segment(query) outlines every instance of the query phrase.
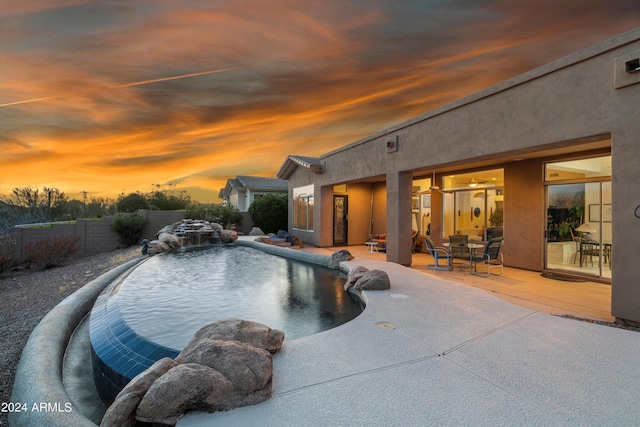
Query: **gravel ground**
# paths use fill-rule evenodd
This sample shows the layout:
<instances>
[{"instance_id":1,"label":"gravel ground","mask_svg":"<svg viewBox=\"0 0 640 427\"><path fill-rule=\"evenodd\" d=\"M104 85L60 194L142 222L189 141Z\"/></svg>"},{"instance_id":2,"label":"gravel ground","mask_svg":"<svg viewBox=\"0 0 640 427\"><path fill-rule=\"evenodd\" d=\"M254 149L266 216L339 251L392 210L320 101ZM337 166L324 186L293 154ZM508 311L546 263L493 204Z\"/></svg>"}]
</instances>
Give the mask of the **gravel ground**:
<instances>
[{"instance_id":1,"label":"gravel ground","mask_svg":"<svg viewBox=\"0 0 640 427\"><path fill-rule=\"evenodd\" d=\"M31 332L48 312L63 299L84 285L112 268L142 255L139 247L131 247L68 261L64 266L46 270L27 270L6 272L0 276L0 299L1 303L0 318L0 392L1 402L10 402L16 369L23 349ZM0 412L0 426L8 426L7 413Z\"/></svg>"}]
</instances>

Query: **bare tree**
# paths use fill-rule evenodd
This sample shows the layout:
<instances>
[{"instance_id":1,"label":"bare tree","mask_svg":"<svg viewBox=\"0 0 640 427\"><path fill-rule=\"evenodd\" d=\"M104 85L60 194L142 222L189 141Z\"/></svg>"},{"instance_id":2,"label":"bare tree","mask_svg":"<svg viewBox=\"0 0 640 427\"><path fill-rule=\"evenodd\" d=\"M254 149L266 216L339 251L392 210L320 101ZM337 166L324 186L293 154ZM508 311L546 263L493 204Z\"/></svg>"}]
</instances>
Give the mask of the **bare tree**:
<instances>
[{"instance_id":1,"label":"bare tree","mask_svg":"<svg viewBox=\"0 0 640 427\"><path fill-rule=\"evenodd\" d=\"M9 197L5 202L8 211L7 214L13 224L22 224L52 221L58 216L62 215L67 201L67 197L63 192L56 188L52 188L44 187L41 192L37 187L18 187L13 189Z\"/></svg>"}]
</instances>

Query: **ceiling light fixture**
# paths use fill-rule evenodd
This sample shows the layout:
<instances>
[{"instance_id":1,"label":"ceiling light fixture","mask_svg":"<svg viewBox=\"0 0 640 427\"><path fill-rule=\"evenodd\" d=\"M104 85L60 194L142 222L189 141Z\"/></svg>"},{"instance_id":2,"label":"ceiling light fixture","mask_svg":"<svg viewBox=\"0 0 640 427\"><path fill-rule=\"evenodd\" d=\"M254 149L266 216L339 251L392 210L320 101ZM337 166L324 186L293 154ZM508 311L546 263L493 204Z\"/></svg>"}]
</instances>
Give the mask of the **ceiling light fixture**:
<instances>
[{"instance_id":1,"label":"ceiling light fixture","mask_svg":"<svg viewBox=\"0 0 640 427\"><path fill-rule=\"evenodd\" d=\"M478 184L479 183L472 178L468 183L469 187L472 187L473 188L477 186Z\"/></svg>"}]
</instances>

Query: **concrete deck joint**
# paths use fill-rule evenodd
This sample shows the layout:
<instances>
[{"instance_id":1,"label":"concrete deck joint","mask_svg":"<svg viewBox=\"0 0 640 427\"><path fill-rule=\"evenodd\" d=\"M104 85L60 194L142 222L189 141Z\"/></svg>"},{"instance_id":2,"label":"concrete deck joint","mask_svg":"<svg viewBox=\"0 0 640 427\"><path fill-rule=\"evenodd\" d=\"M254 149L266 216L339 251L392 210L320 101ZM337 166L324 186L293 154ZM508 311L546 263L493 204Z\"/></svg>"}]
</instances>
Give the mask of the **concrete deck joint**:
<instances>
[{"instance_id":1,"label":"concrete deck joint","mask_svg":"<svg viewBox=\"0 0 640 427\"><path fill-rule=\"evenodd\" d=\"M444 356L460 349L468 345L484 338L506 328L515 323L520 322L525 319L537 313L535 312L531 312L521 317L501 325L495 328L466 341L448 350L444 351L441 355Z\"/></svg>"}]
</instances>

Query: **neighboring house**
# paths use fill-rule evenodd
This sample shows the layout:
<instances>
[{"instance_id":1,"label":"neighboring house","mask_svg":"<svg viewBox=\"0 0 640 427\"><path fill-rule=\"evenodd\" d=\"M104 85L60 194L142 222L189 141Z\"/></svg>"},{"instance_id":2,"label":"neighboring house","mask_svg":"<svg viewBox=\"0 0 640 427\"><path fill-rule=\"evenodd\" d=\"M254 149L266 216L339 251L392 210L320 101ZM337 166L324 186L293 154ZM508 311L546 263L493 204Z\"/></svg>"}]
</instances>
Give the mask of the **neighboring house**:
<instances>
[{"instance_id":1,"label":"neighboring house","mask_svg":"<svg viewBox=\"0 0 640 427\"><path fill-rule=\"evenodd\" d=\"M640 264L638 260L640 238L640 27L618 36L337 149L316 158L288 156L276 176L289 181L289 231L308 244L324 247L365 244L371 235L385 233L387 261L408 265L412 262L412 228L429 237L439 246L455 234L468 235L470 240L485 241L492 236L504 235L503 253L505 265L526 270L561 272L611 284L613 316L640 323ZM584 230L597 244L585 252L576 236Z\"/></svg>"},{"instance_id":2,"label":"neighboring house","mask_svg":"<svg viewBox=\"0 0 640 427\"><path fill-rule=\"evenodd\" d=\"M270 193L287 193L288 189L288 184L286 180L277 178L273 178L250 176L238 176L234 179L228 179L225 187L220 190L219 197L228 205L235 207L241 212L247 212L252 202L257 198Z\"/></svg>"}]
</instances>

